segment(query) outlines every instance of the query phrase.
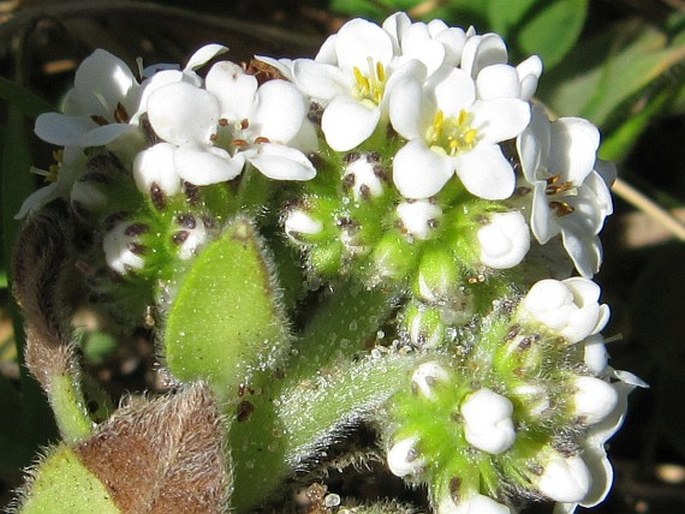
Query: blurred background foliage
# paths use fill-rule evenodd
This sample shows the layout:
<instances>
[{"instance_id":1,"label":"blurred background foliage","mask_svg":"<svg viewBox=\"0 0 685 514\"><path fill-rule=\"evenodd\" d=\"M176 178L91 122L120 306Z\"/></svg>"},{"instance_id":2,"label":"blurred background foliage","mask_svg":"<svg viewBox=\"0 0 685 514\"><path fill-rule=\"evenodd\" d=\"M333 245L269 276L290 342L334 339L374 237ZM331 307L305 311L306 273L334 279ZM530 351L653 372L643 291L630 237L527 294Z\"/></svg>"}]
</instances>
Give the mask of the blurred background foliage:
<instances>
[{"instance_id":1,"label":"blurred background foliage","mask_svg":"<svg viewBox=\"0 0 685 514\"><path fill-rule=\"evenodd\" d=\"M211 0L152 2L113 0L0 0L0 234L0 493L3 503L21 478L20 468L30 463L37 449L55 438L53 420L40 392L21 365L22 342L21 323L12 301L8 262L19 223L13 218L27 194L40 185L41 178L29 173L30 164L46 169L52 161L51 149L32 136L32 120L39 113L57 106L79 62L96 48L104 48L123 58L135 69L135 58L142 57L144 63L183 62L192 50L209 41L228 44L232 61L247 61L253 53L295 57L313 55L324 38L351 17L362 16L379 21L400 9L421 20L440 18L453 25L500 33L508 43L514 64L531 54L540 54L546 65L537 96L558 116L584 116L599 126L603 134L601 157L617 161L616 210L604 233L605 263L597 279L604 288L604 300L612 306L613 320L606 334L615 339L610 348L614 368L632 370L652 385L651 390L635 392L626 426L612 442L611 453L618 472L612 499L595 511L608 513L685 512L685 225L685 0ZM150 340L143 331L117 341L84 312L76 320L89 372L106 385L115 398L126 390L155 389Z\"/></svg>"}]
</instances>

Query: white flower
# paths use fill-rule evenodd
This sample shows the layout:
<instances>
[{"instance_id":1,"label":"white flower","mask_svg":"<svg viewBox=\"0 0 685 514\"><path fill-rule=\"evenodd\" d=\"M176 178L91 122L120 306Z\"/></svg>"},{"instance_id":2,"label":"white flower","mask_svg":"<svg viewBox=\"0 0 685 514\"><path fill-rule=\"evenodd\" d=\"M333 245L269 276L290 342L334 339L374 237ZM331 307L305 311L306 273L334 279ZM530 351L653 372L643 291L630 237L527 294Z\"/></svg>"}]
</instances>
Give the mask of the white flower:
<instances>
[{"instance_id":1,"label":"white flower","mask_svg":"<svg viewBox=\"0 0 685 514\"><path fill-rule=\"evenodd\" d=\"M416 448L419 439L415 437L410 437L399 441L393 444L387 451L387 461L391 472L396 476L401 477L418 472L425 464L425 460L418 455Z\"/></svg>"},{"instance_id":2,"label":"white flower","mask_svg":"<svg viewBox=\"0 0 685 514\"><path fill-rule=\"evenodd\" d=\"M601 290L599 286L590 280L578 277L574 277L561 281L550 279L545 279L535 283L520 304L520 314L525 319L531 319L540 323L563 336L571 343L575 343L599 332L607 324L609 317L609 307L605 304L600 305L598 301Z\"/></svg>"},{"instance_id":3,"label":"white flower","mask_svg":"<svg viewBox=\"0 0 685 514\"><path fill-rule=\"evenodd\" d=\"M477 236L480 247L480 262L486 266L496 269L508 269L520 264L530 248L530 235L528 226L522 214L518 210L502 213L495 213L489 217L489 223L478 230Z\"/></svg>"},{"instance_id":4,"label":"white flower","mask_svg":"<svg viewBox=\"0 0 685 514\"><path fill-rule=\"evenodd\" d=\"M565 458L559 455L553 455L544 466L544 471L537 481L537 488L545 496L557 502L569 503L582 501L589 493L592 483L591 473L586 464L580 456Z\"/></svg>"},{"instance_id":5,"label":"white flower","mask_svg":"<svg viewBox=\"0 0 685 514\"><path fill-rule=\"evenodd\" d=\"M36 120L34 132L44 141L61 146L74 146L87 147L104 145L137 128L129 124L130 116L137 111L142 88L127 65L119 58L102 49L97 49L81 63L75 74L74 87L66 95L63 106L63 113L43 113Z\"/></svg>"},{"instance_id":6,"label":"white flower","mask_svg":"<svg viewBox=\"0 0 685 514\"><path fill-rule=\"evenodd\" d=\"M290 83L280 80L272 80L259 87L255 78L247 74L238 66L229 62L220 62L212 67L206 78L206 90L182 81L166 85L153 92L148 101L148 117L153 128L159 137L177 147L174 153L175 172L184 180L197 185L206 185L234 179L241 171L246 160L267 177L282 180L309 180L317 173L311 163L301 151L288 145L290 141L298 137L305 121L306 105L301 93Z\"/></svg>"},{"instance_id":7,"label":"white flower","mask_svg":"<svg viewBox=\"0 0 685 514\"><path fill-rule=\"evenodd\" d=\"M31 193L24 201L19 211L15 216L15 219L20 219L37 212L45 205L58 198L69 198L74 184L86 171L86 157L81 147L73 146L67 146L59 155L59 160L51 171L33 170L42 175L46 175L52 183Z\"/></svg>"},{"instance_id":8,"label":"white flower","mask_svg":"<svg viewBox=\"0 0 685 514\"><path fill-rule=\"evenodd\" d=\"M465 422L465 435L468 442L473 446L483 451L493 454L499 454L507 450L515 442L516 434L512 419L513 405L509 399L486 388L483 388L470 395L462 405L460 410Z\"/></svg>"},{"instance_id":9,"label":"white flower","mask_svg":"<svg viewBox=\"0 0 685 514\"><path fill-rule=\"evenodd\" d=\"M429 239L438 219L442 216L442 210L439 206L434 204L427 200L418 200L416 201L409 201L400 203L396 208L396 212L406 233L413 239L424 240Z\"/></svg>"},{"instance_id":10,"label":"white flower","mask_svg":"<svg viewBox=\"0 0 685 514\"><path fill-rule=\"evenodd\" d=\"M551 122L542 107L534 106L531 123L517 139L517 147L525 180L533 190L533 194L530 223L532 232L540 243L544 244L556 235L561 234L564 246L582 276L591 277L599 268L602 256L600 243L597 235L603 226L605 217L612 213L613 207L608 185L613 179L613 173L608 164L597 161L596 154L599 143L599 133L596 127L585 119L568 117Z\"/></svg>"},{"instance_id":11,"label":"white flower","mask_svg":"<svg viewBox=\"0 0 685 514\"><path fill-rule=\"evenodd\" d=\"M499 64L505 64L508 60L508 55L505 43L499 34L490 33L479 35L470 30L463 49L460 66L468 75L475 79L482 70L489 66Z\"/></svg>"},{"instance_id":12,"label":"white flower","mask_svg":"<svg viewBox=\"0 0 685 514\"><path fill-rule=\"evenodd\" d=\"M502 153L497 143L518 136L529 122L530 108L528 103L514 97L501 97L484 100L477 98L475 83L464 71L454 68L437 75L427 86L414 77L406 77L397 83L390 100L390 118L393 128L409 142L396 153L393 165L393 179L400 193L407 198L427 198L438 193L455 172L467 190L476 196L491 200L508 198L514 190L515 178L512 166ZM488 79L496 80L496 73Z\"/></svg>"},{"instance_id":13,"label":"white flower","mask_svg":"<svg viewBox=\"0 0 685 514\"><path fill-rule=\"evenodd\" d=\"M436 514L512 514L508 506L499 503L487 496L476 493L457 503L449 496L445 496L438 504L436 508Z\"/></svg>"},{"instance_id":14,"label":"white flower","mask_svg":"<svg viewBox=\"0 0 685 514\"><path fill-rule=\"evenodd\" d=\"M573 380L573 386L575 389L572 399L572 403L574 414L580 418L585 425L592 425L598 423L613 412L618 402L618 395L616 389L608 382L598 378L587 376L579 376Z\"/></svg>"},{"instance_id":15,"label":"white flower","mask_svg":"<svg viewBox=\"0 0 685 514\"><path fill-rule=\"evenodd\" d=\"M419 61L412 59L395 68L395 44L390 34L377 25L362 19L354 19L342 26L338 33L328 38L314 60L298 59L292 63L292 75L296 84L306 94L325 106L321 122L321 128L330 147L337 151L346 151L355 147L370 137L380 122L387 119L388 99L395 83L404 76L414 76L422 81L426 74L425 66Z\"/></svg>"}]
</instances>

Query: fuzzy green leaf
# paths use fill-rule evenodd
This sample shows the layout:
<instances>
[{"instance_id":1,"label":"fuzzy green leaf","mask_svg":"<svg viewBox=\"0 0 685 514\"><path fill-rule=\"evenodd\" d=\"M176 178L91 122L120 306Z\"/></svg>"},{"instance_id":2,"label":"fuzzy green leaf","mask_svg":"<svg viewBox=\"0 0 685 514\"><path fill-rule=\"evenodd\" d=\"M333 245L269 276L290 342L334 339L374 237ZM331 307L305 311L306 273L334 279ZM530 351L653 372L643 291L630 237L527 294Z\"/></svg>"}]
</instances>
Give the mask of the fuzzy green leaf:
<instances>
[{"instance_id":1,"label":"fuzzy green leaf","mask_svg":"<svg viewBox=\"0 0 685 514\"><path fill-rule=\"evenodd\" d=\"M52 452L41 464L37 469L26 501L20 510L20 514L90 514L94 512L105 514L119 514L120 512L104 485L80 462L78 458L70 448L63 446Z\"/></svg>"},{"instance_id":2,"label":"fuzzy green leaf","mask_svg":"<svg viewBox=\"0 0 685 514\"><path fill-rule=\"evenodd\" d=\"M222 236L203 250L181 281L169 312L164 337L164 347L167 365L175 377L183 381L206 380L222 398L236 397L240 384L248 382L256 369L270 369L278 365L285 356L289 337L279 303L277 287L271 272L271 266L255 228L249 220L238 217L224 232Z\"/></svg>"}]
</instances>

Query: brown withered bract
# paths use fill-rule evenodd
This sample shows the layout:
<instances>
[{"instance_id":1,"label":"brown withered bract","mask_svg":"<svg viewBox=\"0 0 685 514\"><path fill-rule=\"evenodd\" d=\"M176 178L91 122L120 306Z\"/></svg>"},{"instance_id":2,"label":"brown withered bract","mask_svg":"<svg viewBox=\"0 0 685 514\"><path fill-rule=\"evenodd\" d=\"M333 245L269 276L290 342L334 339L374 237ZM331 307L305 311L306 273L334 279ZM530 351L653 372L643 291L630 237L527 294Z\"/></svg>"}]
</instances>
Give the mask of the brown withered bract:
<instances>
[{"instance_id":1,"label":"brown withered bract","mask_svg":"<svg viewBox=\"0 0 685 514\"><path fill-rule=\"evenodd\" d=\"M218 514L226 511L232 481L227 471L227 453L224 446L225 427L209 388L205 384L195 383L175 394L150 400L140 400L120 409L106 422L100 426L94 436L77 445L74 450L86 467L101 480L122 512L130 514L164 514L168 513L205 514Z\"/></svg>"}]
</instances>

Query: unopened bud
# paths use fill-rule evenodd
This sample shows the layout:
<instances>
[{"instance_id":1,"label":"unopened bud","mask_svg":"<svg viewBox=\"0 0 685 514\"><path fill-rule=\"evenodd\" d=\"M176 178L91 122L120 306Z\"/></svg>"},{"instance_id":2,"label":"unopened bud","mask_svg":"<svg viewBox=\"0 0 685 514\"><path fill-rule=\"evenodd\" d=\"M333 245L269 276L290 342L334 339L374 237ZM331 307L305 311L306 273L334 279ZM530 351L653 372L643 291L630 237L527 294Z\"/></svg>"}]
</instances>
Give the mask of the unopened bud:
<instances>
[{"instance_id":1,"label":"unopened bud","mask_svg":"<svg viewBox=\"0 0 685 514\"><path fill-rule=\"evenodd\" d=\"M418 440L417 436L405 439L402 439L391 446L387 453L387 461L391 472L396 476L401 477L418 472L425 465L425 461L419 456L416 447Z\"/></svg>"},{"instance_id":2,"label":"unopened bud","mask_svg":"<svg viewBox=\"0 0 685 514\"><path fill-rule=\"evenodd\" d=\"M509 269L519 264L526 255L530 247L530 230L522 214L518 210L504 213L495 213L489 217L489 223L478 230L477 237L480 244L480 262L486 266L496 269Z\"/></svg>"},{"instance_id":3,"label":"unopened bud","mask_svg":"<svg viewBox=\"0 0 685 514\"><path fill-rule=\"evenodd\" d=\"M433 230L437 225L439 219L442 215L442 209L428 200L416 200L414 201L406 201L399 204L396 209L397 214L407 235L416 240L426 240L431 238Z\"/></svg>"},{"instance_id":4,"label":"unopened bud","mask_svg":"<svg viewBox=\"0 0 685 514\"><path fill-rule=\"evenodd\" d=\"M581 376L574 380L573 384L576 389L573 399L574 413L584 421L588 426L599 422L609 415L615 408L618 402L618 394L615 388L610 384L601 379L587 376Z\"/></svg>"},{"instance_id":5,"label":"unopened bud","mask_svg":"<svg viewBox=\"0 0 685 514\"><path fill-rule=\"evenodd\" d=\"M582 501L587 495L590 490L591 482L591 474L585 462L578 456L567 458L556 455L544 466L544 471L538 480L537 487L542 494L552 500L565 503L577 503Z\"/></svg>"},{"instance_id":6,"label":"unopened bud","mask_svg":"<svg viewBox=\"0 0 685 514\"><path fill-rule=\"evenodd\" d=\"M514 443L516 435L512 419L513 405L509 399L486 388L483 388L470 395L461 407L461 413L465 422L465 435L468 442L473 446L483 451L493 454L499 454L507 450Z\"/></svg>"},{"instance_id":7,"label":"unopened bud","mask_svg":"<svg viewBox=\"0 0 685 514\"><path fill-rule=\"evenodd\" d=\"M449 373L438 362L432 361L421 364L412 375L412 386L426 398L430 400L434 398L433 390L434 386L437 382L443 382L449 380Z\"/></svg>"}]
</instances>

